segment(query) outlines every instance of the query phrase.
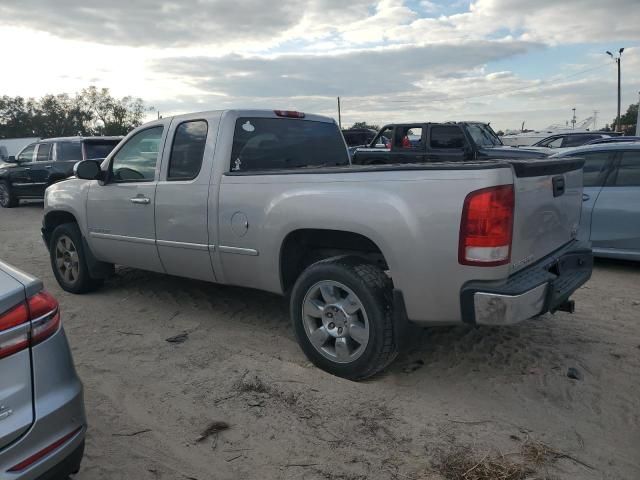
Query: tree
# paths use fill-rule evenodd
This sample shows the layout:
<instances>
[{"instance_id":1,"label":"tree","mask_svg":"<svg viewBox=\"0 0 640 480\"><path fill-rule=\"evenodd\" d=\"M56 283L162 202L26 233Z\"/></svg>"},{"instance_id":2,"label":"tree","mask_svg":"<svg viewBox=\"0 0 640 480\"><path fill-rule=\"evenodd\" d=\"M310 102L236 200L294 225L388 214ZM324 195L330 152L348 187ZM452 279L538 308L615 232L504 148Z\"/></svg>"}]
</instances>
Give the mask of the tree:
<instances>
[{"instance_id":1,"label":"tree","mask_svg":"<svg viewBox=\"0 0 640 480\"><path fill-rule=\"evenodd\" d=\"M349 128L352 129L366 129L379 130L379 126L377 125L370 125L368 124L364 121L360 122L356 122Z\"/></svg>"},{"instance_id":2,"label":"tree","mask_svg":"<svg viewBox=\"0 0 640 480\"><path fill-rule=\"evenodd\" d=\"M66 94L46 95L39 99L4 96L0 98L0 138L10 138L36 136L44 138L60 136L91 135L124 135L141 124L146 110L142 99L127 96L119 99L110 94L109 89L91 86L72 96Z\"/></svg>"},{"instance_id":3,"label":"tree","mask_svg":"<svg viewBox=\"0 0 640 480\"><path fill-rule=\"evenodd\" d=\"M617 130L624 132L627 135L634 135L635 133L638 113L638 103L629 105L627 111L620 118L620 125ZM611 124L615 124L615 120Z\"/></svg>"}]
</instances>

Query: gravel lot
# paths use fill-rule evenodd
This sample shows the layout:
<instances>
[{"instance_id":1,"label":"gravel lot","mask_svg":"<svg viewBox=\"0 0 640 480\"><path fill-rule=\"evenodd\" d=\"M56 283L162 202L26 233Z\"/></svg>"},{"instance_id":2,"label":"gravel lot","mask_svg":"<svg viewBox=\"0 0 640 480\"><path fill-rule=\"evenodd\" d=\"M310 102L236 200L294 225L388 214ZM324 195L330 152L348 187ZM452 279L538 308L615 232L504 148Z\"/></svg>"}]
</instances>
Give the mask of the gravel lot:
<instances>
[{"instance_id":1,"label":"gravel lot","mask_svg":"<svg viewBox=\"0 0 640 480\"><path fill-rule=\"evenodd\" d=\"M549 315L513 328L480 328L414 329L411 346L386 373L364 383L351 383L312 368L298 348L288 318L286 301L273 295L120 268L102 290L82 297L64 293L54 280L39 232L43 205L35 203L13 209L0 209L0 258L43 279L48 289L60 300L65 328L71 343L77 368L84 383L89 429L85 460L77 479L370 479L428 479L451 478L444 465L452 452L462 452L474 462L494 458L506 462L525 463L521 446L541 441L548 449L532 468L536 473L527 478L640 479L640 265L598 261L592 280L576 294L577 313ZM199 434L213 421L226 421L231 427L198 443ZM584 378L576 381L567 377L569 367L575 367ZM165 339L186 332L184 343L169 343Z\"/></svg>"}]
</instances>

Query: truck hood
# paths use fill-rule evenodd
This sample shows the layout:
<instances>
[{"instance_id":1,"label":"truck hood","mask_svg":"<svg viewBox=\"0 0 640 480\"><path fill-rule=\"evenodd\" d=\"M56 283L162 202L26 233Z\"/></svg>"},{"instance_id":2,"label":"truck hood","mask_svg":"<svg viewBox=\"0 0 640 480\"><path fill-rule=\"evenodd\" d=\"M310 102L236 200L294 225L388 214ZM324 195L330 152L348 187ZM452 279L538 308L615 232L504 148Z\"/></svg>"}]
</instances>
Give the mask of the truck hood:
<instances>
[{"instance_id":1,"label":"truck hood","mask_svg":"<svg viewBox=\"0 0 640 480\"><path fill-rule=\"evenodd\" d=\"M479 158L510 159L539 158L545 158L549 156L548 149L546 152L533 150L526 148L519 148L507 146L498 146L494 147L483 147L478 150Z\"/></svg>"}]
</instances>

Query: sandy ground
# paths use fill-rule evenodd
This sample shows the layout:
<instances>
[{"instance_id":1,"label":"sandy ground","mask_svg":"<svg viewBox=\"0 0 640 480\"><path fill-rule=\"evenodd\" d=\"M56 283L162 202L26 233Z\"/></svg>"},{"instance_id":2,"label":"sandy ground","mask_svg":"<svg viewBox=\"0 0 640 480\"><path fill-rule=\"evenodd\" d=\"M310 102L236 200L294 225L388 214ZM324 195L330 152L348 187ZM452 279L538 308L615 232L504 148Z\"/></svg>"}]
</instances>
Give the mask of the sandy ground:
<instances>
[{"instance_id":1,"label":"sandy ground","mask_svg":"<svg viewBox=\"0 0 640 480\"><path fill-rule=\"evenodd\" d=\"M359 384L333 377L309 365L295 342L284 299L261 292L220 286L121 268L100 292L78 297L62 291L53 278L46 250L40 239L41 203L9 210L0 208L0 258L42 278L61 303L64 324L85 389L89 429L86 454L78 480L97 479L439 479L438 465L444 454L464 445L480 457L499 454L509 458L527 440L541 441L560 454L538 467L534 478L607 479L639 479L640 471L640 265L598 261L592 280L576 294L577 314L560 313L510 328L479 328L415 329L410 347L384 375ZM195 441L211 421L226 421L230 428L201 442ZM186 331L186 342L175 345L164 340ZM578 368L583 380L567 378L568 367Z\"/></svg>"}]
</instances>

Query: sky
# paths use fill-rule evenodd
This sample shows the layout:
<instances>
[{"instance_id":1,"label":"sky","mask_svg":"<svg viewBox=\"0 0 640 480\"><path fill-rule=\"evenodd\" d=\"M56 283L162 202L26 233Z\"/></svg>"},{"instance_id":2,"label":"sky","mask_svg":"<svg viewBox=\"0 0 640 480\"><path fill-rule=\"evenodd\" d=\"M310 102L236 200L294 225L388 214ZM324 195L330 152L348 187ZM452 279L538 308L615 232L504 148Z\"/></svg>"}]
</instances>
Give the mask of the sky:
<instances>
[{"instance_id":1,"label":"sky","mask_svg":"<svg viewBox=\"0 0 640 480\"><path fill-rule=\"evenodd\" d=\"M578 123L597 113L597 128L611 122L616 113L616 64L605 52L625 47L622 57L622 111L637 101L640 88L640 0L536 0L234 0L0 0L1 95L36 97L50 93L73 93L91 85L108 88L116 95L141 97L150 109L147 117L228 108L292 109L337 117L337 96L341 97L343 127L359 121L378 124L415 121L478 120L490 122L494 129L541 128L570 121L575 107Z\"/></svg>"}]
</instances>

